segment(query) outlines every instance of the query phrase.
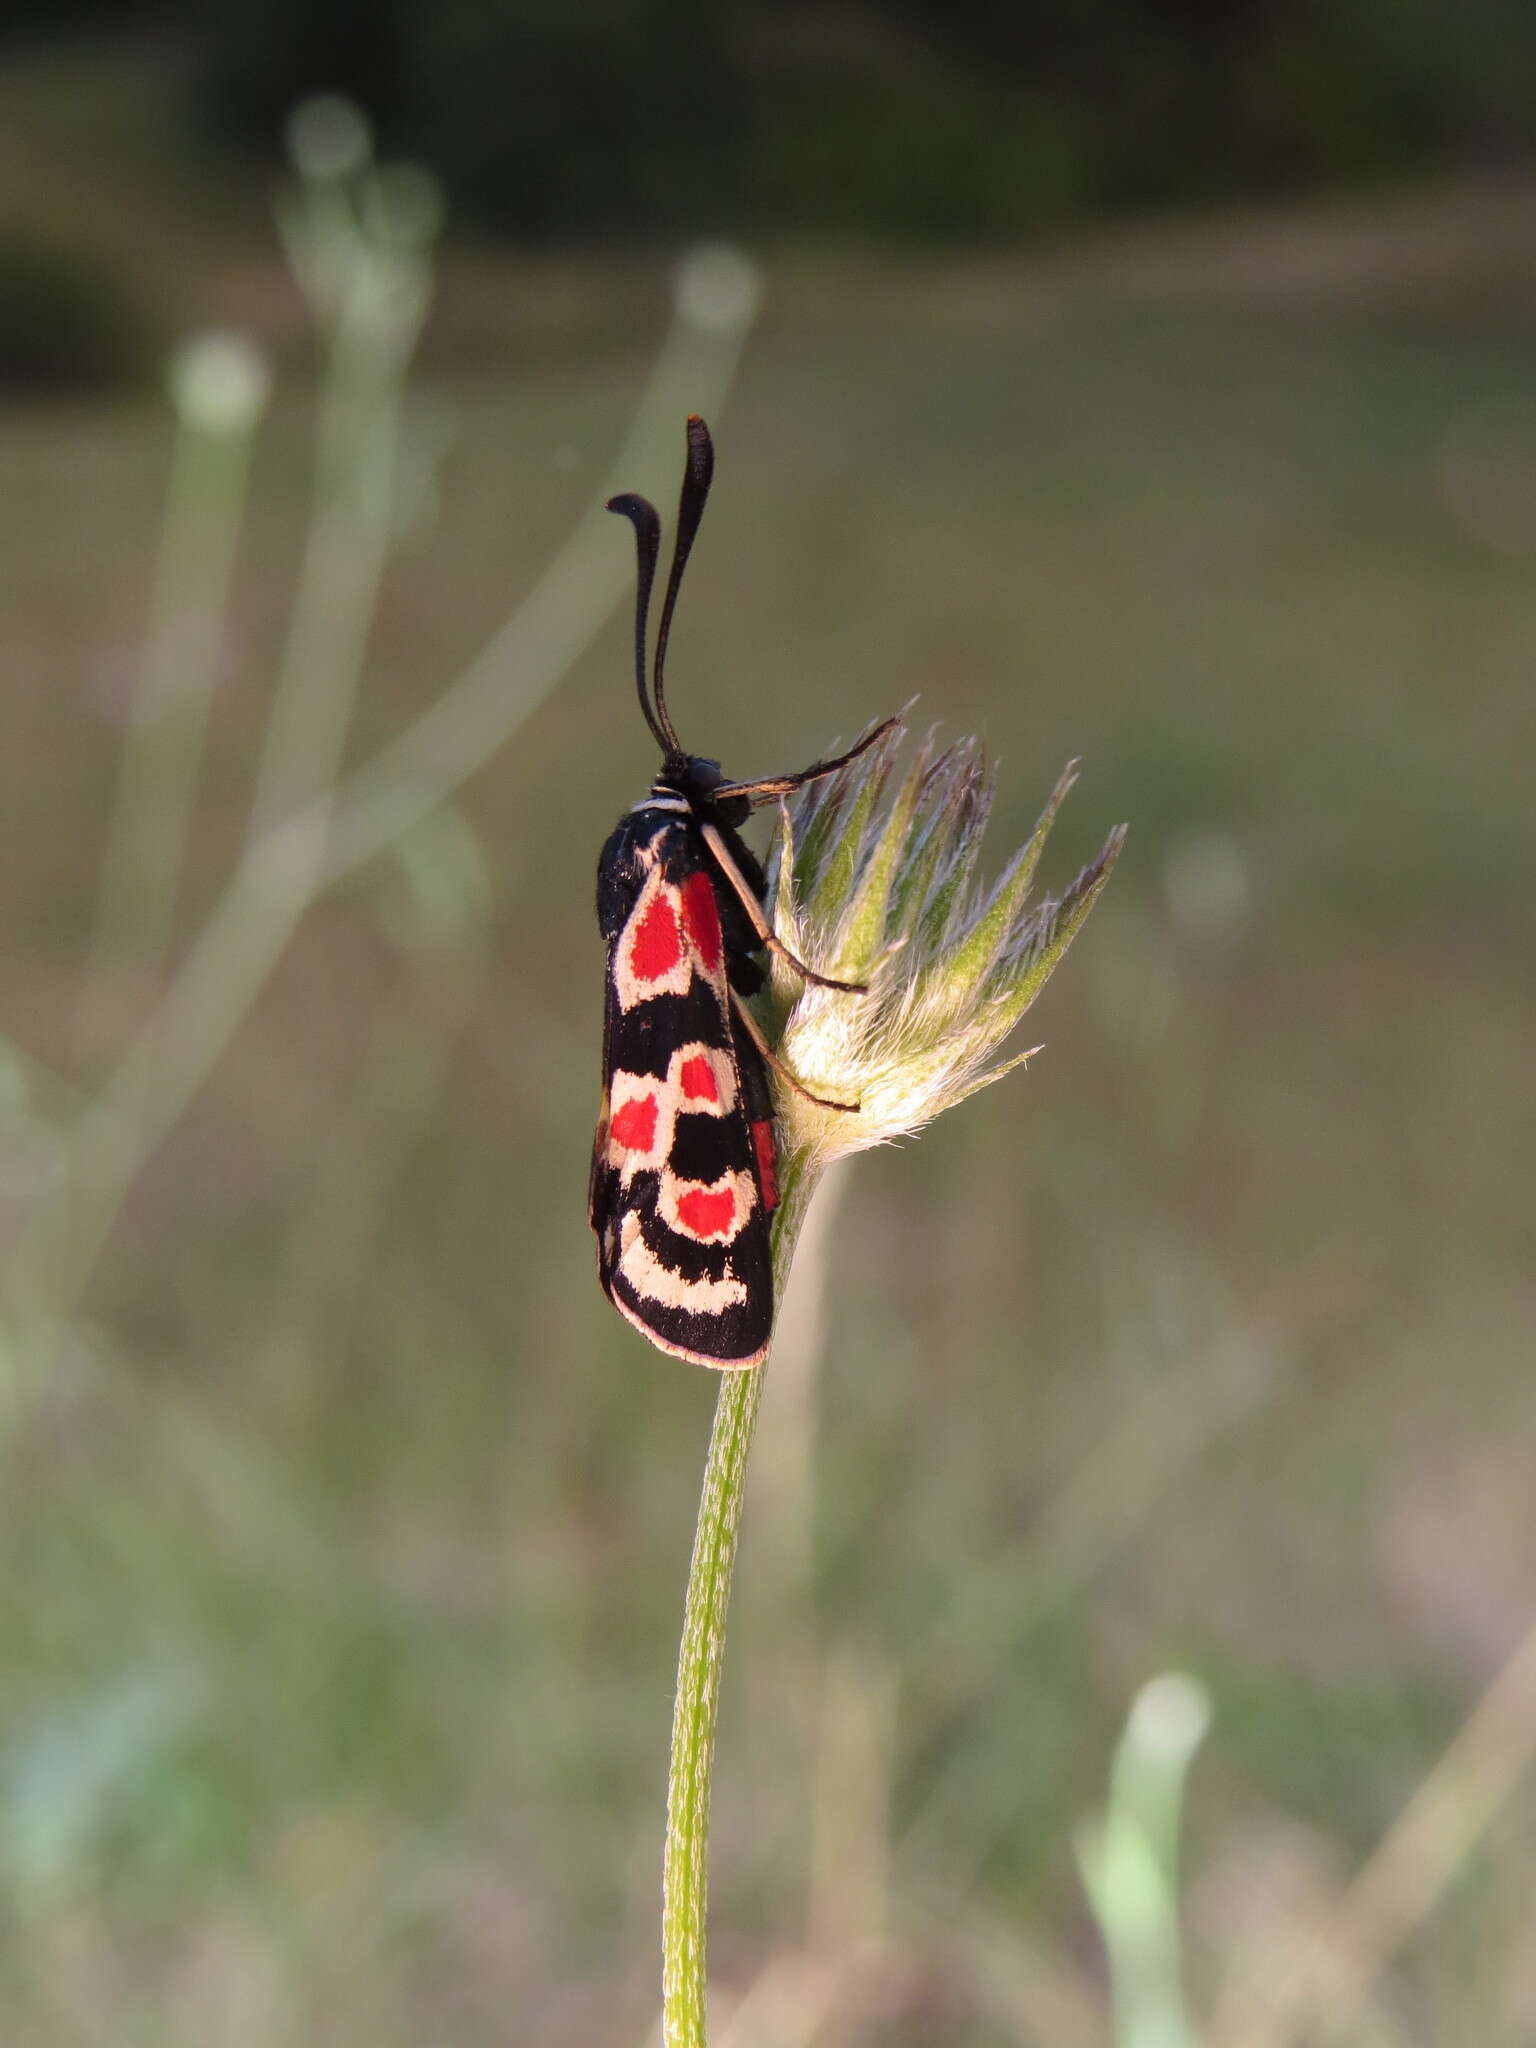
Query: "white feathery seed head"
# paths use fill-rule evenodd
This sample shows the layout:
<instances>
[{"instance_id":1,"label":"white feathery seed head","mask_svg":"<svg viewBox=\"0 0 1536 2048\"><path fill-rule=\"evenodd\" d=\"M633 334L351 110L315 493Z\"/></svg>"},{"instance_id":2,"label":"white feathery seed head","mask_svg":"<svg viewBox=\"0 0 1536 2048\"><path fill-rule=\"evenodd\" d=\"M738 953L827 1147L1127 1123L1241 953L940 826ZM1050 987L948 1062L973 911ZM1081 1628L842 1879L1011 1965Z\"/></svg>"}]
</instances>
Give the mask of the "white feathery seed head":
<instances>
[{"instance_id":1,"label":"white feathery seed head","mask_svg":"<svg viewBox=\"0 0 1536 2048\"><path fill-rule=\"evenodd\" d=\"M995 782L979 741L968 738L940 752L930 732L904 776L895 772L904 730L899 724L839 775L807 785L783 806L768 908L774 929L793 954L819 973L868 986L859 994L810 985L775 955L768 997L775 1013L769 1032L781 1062L812 1094L859 1106L855 1112L818 1106L779 1077L774 1085L786 1152L817 1171L841 1155L904 1136L1030 1057L1029 1050L1004 1057L1002 1047L1065 952L1109 877L1124 837L1123 825L1059 897L1029 898L1039 858L1056 812L1076 777L1075 761L1061 774L1031 837L991 886L975 876Z\"/></svg>"}]
</instances>

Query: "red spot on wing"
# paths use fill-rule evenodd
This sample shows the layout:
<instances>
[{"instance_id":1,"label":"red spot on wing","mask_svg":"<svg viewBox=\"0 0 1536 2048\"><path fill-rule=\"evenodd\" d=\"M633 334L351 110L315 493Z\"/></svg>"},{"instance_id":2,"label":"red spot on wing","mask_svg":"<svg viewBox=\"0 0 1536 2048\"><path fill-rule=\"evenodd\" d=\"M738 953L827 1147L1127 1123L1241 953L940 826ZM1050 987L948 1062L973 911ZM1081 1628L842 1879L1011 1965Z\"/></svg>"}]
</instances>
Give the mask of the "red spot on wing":
<instances>
[{"instance_id":1,"label":"red spot on wing","mask_svg":"<svg viewBox=\"0 0 1536 2048\"><path fill-rule=\"evenodd\" d=\"M688 876L682 886L683 918L690 939L706 972L713 973L718 967L722 953L722 938L714 887L707 872L700 870Z\"/></svg>"},{"instance_id":2,"label":"red spot on wing","mask_svg":"<svg viewBox=\"0 0 1536 2048\"><path fill-rule=\"evenodd\" d=\"M640 981L655 981L663 978L675 968L682 956L682 942L675 911L669 894L658 892L638 923L631 943L630 960L632 972Z\"/></svg>"},{"instance_id":3,"label":"red spot on wing","mask_svg":"<svg viewBox=\"0 0 1536 2048\"><path fill-rule=\"evenodd\" d=\"M705 1238L729 1232L736 1212L736 1196L729 1188L717 1191L695 1188L682 1194L677 1200L677 1214L683 1226L697 1237Z\"/></svg>"},{"instance_id":4,"label":"red spot on wing","mask_svg":"<svg viewBox=\"0 0 1536 2048\"><path fill-rule=\"evenodd\" d=\"M700 1054L685 1060L680 1070L680 1083L684 1099L711 1102L719 1101L719 1092L714 1073L709 1061Z\"/></svg>"},{"instance_id":5,"label":"red spot on wing","mask_svg":"<svg viewBox=\"0 0 1536 2048\"><path fill-rule=\"evenodd\" d=\"M626 1150L644 1154L649 1152L654 1145L658 1112L657 1100L654 1094L634 1098L623 1103L612 1116L609 1135L614 1143Z\"/></svg>"},{"instance_id":6,"label":"red spot on wing","mask_svg":"<svg viewBox=\"0 0 1536 2048\"><path fill-rule=\"evenodd\" d=\"M776 1174L776 1148L772 1120L761 1120L752 1122L750 1127L765 1212L771 1212L778 1206L779 1196Z\"/></svg>"}]
</instances>

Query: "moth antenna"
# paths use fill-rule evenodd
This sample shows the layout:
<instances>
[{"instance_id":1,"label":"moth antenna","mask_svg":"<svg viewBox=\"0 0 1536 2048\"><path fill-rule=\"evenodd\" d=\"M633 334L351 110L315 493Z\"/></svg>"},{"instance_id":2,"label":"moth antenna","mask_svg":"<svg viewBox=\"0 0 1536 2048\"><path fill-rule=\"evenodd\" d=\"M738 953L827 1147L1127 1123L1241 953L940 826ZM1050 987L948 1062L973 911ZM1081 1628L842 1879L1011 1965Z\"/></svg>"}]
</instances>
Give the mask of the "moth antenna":
<instances>
[{"instance_id":1,"label":"moth antenna","mask_svg":"<svg viewBox=\"0 0 1536 2048\"><path fill-rule=\"evenodd\" d=\"M605 509L629 518L635 529L637 552L637 588L635 618L635 671L637 692L644 717L664 756L681 753L668 726L664 728L653 711L647 688L647 625L649 605L659 554L661 528L659 516L653 505L642 496L626 492L608 500Z\"/></svg>"},{"instance_id":2,"label":"moth antenna","mask_svg":"<svg viewBox=\"0 0 1536 2048\"><path fill-rule=\"evenodd\" d=\"M684 753L676 739L664 701L664 662L673 614L682 577L705 507L713 476L714 452L709 430L701 416L693 414L687 418L687 459L681 491L674 550L660 621L654 661L653 688L657 716L678 755Z\"/></svg>"}]
</instances>

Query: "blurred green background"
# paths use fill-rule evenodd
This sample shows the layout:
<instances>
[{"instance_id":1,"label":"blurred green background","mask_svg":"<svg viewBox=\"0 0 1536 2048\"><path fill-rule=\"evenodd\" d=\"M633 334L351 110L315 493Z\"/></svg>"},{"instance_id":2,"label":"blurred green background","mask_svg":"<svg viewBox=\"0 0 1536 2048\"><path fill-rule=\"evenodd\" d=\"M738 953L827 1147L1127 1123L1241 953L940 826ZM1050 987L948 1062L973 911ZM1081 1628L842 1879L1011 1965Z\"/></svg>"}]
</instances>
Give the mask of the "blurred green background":
<instances>
[{"instance_id":1,"label":"blurred green background","mask_svg":"<svg viewBox=\"0 0 1536 2048\"><path fill-rule=\"evenodd\" d=\"M901 703L1001 758L994 864L1021 842L1065 758L1086 762L1046 861L1058 887L1122 817L1132 832L1114 883L1027 1028L1046 1053L907 1147L854 1162L803 1249L767 1394L726 1670L712 1859L719 2044L1121 2044L1074 1849L1138 1687L1169 1667L1198 1676L1214 1714L1186 1811L1182 1915L1193 2040L1515 2045L1536 2040L1533 1245L1532 649L1536 646L1536 15L1520 7L868 6L65 9L33 2L0 42L0 1211L8 1268L0 1667L0 2037L6 2044L643 2043L654 2025L661 1814L676 1630L714 1381L651 1352L600 1300L583 1206L601 1027L595 851L655 765L628 681L628 533L593 509L620 483L673 503L687 407L709 411L721 467L672 647L672 705L684 738L742 775L796 765ZM346 111L312 107L285 168L286 112L314 91L348 92L447 201L433 277L434 188L368 171Z\"/></svg>"}]
</instances>

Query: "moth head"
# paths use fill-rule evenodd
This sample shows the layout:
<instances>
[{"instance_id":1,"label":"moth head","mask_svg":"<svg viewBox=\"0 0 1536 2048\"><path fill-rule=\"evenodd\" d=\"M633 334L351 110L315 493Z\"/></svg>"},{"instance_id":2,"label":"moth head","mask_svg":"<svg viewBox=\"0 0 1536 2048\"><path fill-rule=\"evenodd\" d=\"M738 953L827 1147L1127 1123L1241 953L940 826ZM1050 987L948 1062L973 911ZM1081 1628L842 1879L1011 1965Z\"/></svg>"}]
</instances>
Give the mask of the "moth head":
<instances>
[{"instance_id":1,"label":"moth head","mask_svg":"<svg viewBox=\"0 0 1536 2048\"><path fill-rule=\"evenodd\" d=\"M666 760L655 786L675 792L708 811L715 820L733 828L745 823L751 812L750 798L731 794L719 802L715 801L714 792L729 785L730 781L717 761L697 756L683 756L677 760Z\"/></svg>"}]
</instances>

